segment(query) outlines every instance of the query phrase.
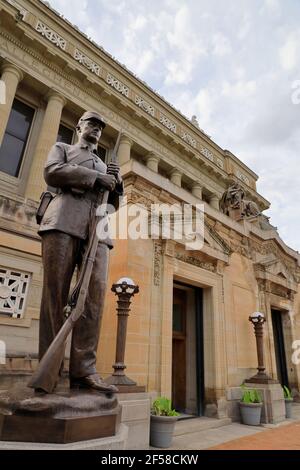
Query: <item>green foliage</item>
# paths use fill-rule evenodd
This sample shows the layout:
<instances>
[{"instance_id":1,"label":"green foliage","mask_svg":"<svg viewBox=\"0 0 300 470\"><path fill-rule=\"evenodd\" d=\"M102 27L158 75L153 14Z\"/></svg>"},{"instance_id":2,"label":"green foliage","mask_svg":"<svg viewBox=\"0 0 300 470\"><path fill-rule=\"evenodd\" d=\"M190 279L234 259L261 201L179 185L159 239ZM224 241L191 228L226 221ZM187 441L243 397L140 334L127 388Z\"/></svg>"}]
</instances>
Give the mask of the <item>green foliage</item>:
<instances>
[{"instance_id":1,"label":"green foliage","mask_svg":"<svg viewBox=\"0 0 300 470\"><path fill-rule=\"evenodd\" d=\"M262 400L259 392L254 388L248 388L244 385L240 386L243 390L243 396L242 394L241 402L248 404L255 403L262 403Z\"/></svg>"},{"instance_id":2,"label":"green foliage","mask_svg":"<svg viewBox=\"0 0 300 470\"><path fill-rule=\"evenodd\" d=\"M292 398L291 392L288 387L284 385L283 388L284 394L284 398L287 399L291 400Z\"/></svg>"},{"instance_id":3,"label":"green foliage","mask_svg":"<svg viewBox=\"0 0 300 470\"><path fill-rule=\"evenodd\" d=\"M153 401L152 406L151 412L153 415L160 416L176 416L180 415L171 407L171 400L165 397L158 397Z\"/></svg>"}]
</instances>

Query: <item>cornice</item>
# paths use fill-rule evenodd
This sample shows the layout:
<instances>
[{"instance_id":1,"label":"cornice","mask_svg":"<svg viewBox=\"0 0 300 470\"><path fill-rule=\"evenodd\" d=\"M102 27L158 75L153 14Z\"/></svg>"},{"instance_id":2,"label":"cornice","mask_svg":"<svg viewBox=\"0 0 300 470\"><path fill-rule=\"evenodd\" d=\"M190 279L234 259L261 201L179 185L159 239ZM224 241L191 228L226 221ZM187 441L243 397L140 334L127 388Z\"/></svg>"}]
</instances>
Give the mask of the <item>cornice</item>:
<instances>
[{"instance_id":1,"label":"cornice","mask_svg":"<svg viewBox=\"0 0 300 470\"><path fill-rule=\"evenodd\" d=\"M43 56L26 45L9 33L1 30L0 35L21 50L28 54L40 63L46 66L58 76L61 77L76 87L83 93L89 96L93 99L99 101L101 95L99 94L90 87L83 86L80 81L63 71L56 65L48 60ZM209 161L203 160L199 160L194 154L192 159L187 148L185 154L186 162L191 165L191 168L196 167L201 172L201 166L207 170L208 174L204 174L204 178L208 178L212 179L212 184L216 184L211 176L222 179L225 186L226 184L228 174L224 171L211 166ZM172 153L175 160L180 159L179 153L175 153L173 149ZM184 142L180 144L183 150L186 146ZM166 156L161 155L160 158L168 160ZM89 79L88 75L86 79ZM157 137L156 133L155 137Z\"/></svg>"},{"instance_id":2,"label":"cornice","mask_svg":"<svg viewBox=\"0 0 300 470\"><path fill-rule=\"evenodd\" d=\"M19 3L24 6L28 4L28 8L32 15L36 14L41 22L44 18L48 18L53 28L53 23L57 25L58 29L57 33L61 35L63 30L67 33L64 38L67 42L67 36L72 38L73 42L71 49L78 48L83 48L82 52L90 56L85 59L85 66L88 62L90 68L94 68L94 81L90 76L90 81L99 84L99 80L103 79L106 83L105 77L95 72L95 65L97 68L97 59L103 61L109 71L113 68L117 74L116 81L123 79L129 81L132 86L127 100L137 107L133 112L147 120L150 126L158 127L159 131L170 139L175 140L177 145L195 157L196 159L203 160L201 153L205 157L211 153L210 149L214 151L213 161L209 163L218 177L225 178L227 175L226 171L222 172L225 167L225 151L202 131L198 128L178 110L168 102L138 77L119 62L102 47L97 44L49 5L41 0L27 0L26 2L19 0ZM134 87L138 89L141 94L140 99L150 100L149 107L154 102L158 104L156 111L155 116L150 115L143 107L139 107L135 102L136 97ZM234 162L239 165L253 178L258 177L246 165L235 157ZM74 56L66 46L65 50L59 50L56 46L56 54L62 57L62 54L67 54L76 62ZM179 132L174 133L170 130L168 121L174 119L179 127ZM124 95L117 97L120 101L126 100L126 94ZM85 68L84 71L87 76L90 72L89 69ZM194 147L193 142L197 138L197 148ZM165 120L161 118L161 114L166 113ZM123 84L117 86L124 90ZM204 146L205 153L201 150ZM55 49L55 44L51 46ZM114 92L113 87L110 91ZM32 23L30 26L34 29Z\"/></svg>"}]
</instances>

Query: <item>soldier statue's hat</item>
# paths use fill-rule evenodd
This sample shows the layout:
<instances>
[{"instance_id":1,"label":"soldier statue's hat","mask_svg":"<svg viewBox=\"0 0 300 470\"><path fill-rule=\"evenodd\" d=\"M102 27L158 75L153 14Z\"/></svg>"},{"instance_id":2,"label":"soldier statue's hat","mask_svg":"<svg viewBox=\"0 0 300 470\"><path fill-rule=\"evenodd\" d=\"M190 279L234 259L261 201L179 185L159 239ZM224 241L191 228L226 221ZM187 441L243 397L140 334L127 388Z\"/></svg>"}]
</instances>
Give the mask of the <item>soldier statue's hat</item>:
<instances>
[{"instance_id":1,"label":"soldier statue's hat","mask_svg":"<svg viewBox=\"0 0 300 470\"><path fill-rule=\"evenodd\" d=\"M86 111L80 118L78 122L77 126L80 125L81 122L89 120L96 120L100 122L102 126L103 130L105 128L106 124L103 118L98 112L94 111Z\"/></svg>"}]
</instances>

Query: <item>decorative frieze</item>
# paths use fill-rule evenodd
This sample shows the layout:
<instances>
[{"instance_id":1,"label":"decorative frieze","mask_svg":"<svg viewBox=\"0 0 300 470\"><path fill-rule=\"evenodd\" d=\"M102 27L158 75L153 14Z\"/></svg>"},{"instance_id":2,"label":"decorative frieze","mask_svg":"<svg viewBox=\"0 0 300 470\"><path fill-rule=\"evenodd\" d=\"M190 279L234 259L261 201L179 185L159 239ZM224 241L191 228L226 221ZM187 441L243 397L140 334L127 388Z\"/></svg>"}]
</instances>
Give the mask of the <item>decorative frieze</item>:
<instances>
[{"instance_id":1,"label":"decorative frieze","mask_svg":"<svg viewBox=\"0 0 300 470\"><path fill-rule=\"evenodd\" d=\"M238 170L237 170L236 174L239 179L248 185L250 185L250 182L248 177Z\"/></svg>"},{"instance_id":2,"label":"decorative frieze","mask_svg":"<svg viewBox=\"0 0 300 470\"><path fill-rule=\"evenodd\" d=\"M162 251L162 247L160 243L156 242L154 244L154 270L153 281L155 286L159 286L161 281L161 269Z\"/></svg>"},{"instance_id":3,"label":"decorative frieze","mask_svg":"<svg viewBox=\"0 0 300 470\"><path fill-rule=\"evenodd\" d=\"M166 116L161 113L160 116L160 122L166 127L173 132L176 133L177 128L175 123L171 122Z\"/></svg>"},{"instance_id":4,"label":"decorative frieze","mask_svg":"<svg viewBox=\"0 0 300 470\"><path fill-rule=\"evenodd\" d=\"M210 150L203 146L202 146L200 151L202 155L203 155L209 160L213 162L214 160L213 154Z\"/></svg>"},{"instance_id":5,"label":"decorative frieze","mask_svg":"<svg viewBox=\"0 0 300 470\"><path fill-rule=\"evenodd\" d=\"M209 271L212 272L216 272L217 267L213 263L202 261L195 257L191 256L181 253L175 253L175 258L179 260L193 265Z\"/></svg>"},{"instance_id":6,"label":"decorative frieze","mask_svg":"<svg viewBox=\"0 0 300 470\"><path fill-rule=\"evenodd\" d=\"M284 287L277 284L275 284L271 282L270 285L270 292L275 295L288 299L290 299L291 293L292 292L288 289Z\"/></svg>"},{"instance_id":7,"label":"decorative frieze","mask_svg":"<svg viewBox=\"0 0 300 470\"><path fill-rule=\"evenodd\" d=\"M129 88L120 81L110 74L108 74L107 77L107 83L115 89L120 93L128 98L129 96Z\"/></svg>"},{"instance_id":8,"label":"decorative frieze","mask_svg":"<svg viewBox=\"0 0 300 470\"><path fill-rule=\"evenodd\" d=\"M91 71L91 72L96 74L96 75L100 76L100 72L101 68L98 64L94 62L87 56L83 53L77 49L75 49L74 56L75 60L77 61Z\"/></svg>"},{"instance_id":9,"label":"decorative frieze","mask_svg":"<svg viewBox=\"0 0 300 470\"><path fill-rule=\"evenodd\" d=\"M9 316L13 318L22 318L25 310L26 299L27 297L30 279L30 274L21 271L13 270L0 266L0 314Z\"/></svg>"},{"instance_id":10,"label":"decorative frieze","mask_svg":"<svg viewBox=\"0 0 300 470\"><path fill-rule=\"evenodd\" d=\"M206 222L205 225L205 227L208 231L211 237L221 246L223 250L227 255L231 255L232 254L232 250L230 246L219 234L210 224Z\"/></svg>"},{"instance_id":11,"label":"decorative frieze","mask_svg":"<svg viewBox=\"0 0 300 470\"><path fill-rule=\"evenodd\" d=\"M196 145L196 140L188 133L187 132L183 132L182 135L182 139L193 147L196 148L197 144Z\"/></svg>"},{"instance_id":12,"label":"decorative frieze","mask_svg":"<svg viewBox=\"0 0 300 470\"><path fill-rule=\"evenodd\" d=\"M153 106L152 106L146 101L141 97L140 96L136 96L135 99L135 103L141 108L149 114L154 117L155 111Z\"/></svg>"},{"instance_id":13,"label":"decorative frieze","mask_svg":"<svg viewBox=\"0 0 300 470\"><path fill-rule=\"evenodd\" d=\"M66 48L66 40L64 39L54 31L46 25L40 21L39 20L36 26L36 31L40 33L40 34L58 47L65 51Z\"/></svg>"},{"instance_id":14,"label":"decorative frieze","mask_svg":"<svg viewBox=\"0 0 300 470\"><path fill-rule=\"evenodd\" d=\"M294 282L299 283L300 279L300 272L296 260L291 260L290 257L285 255L282 251L277 245L275 241L268 241L263 243L259 243L253 239L249 239L249 246L251 254L251 259L256 259L258 254L263 255L268 257L272 254L274 258L278 259L284 265L286 270L288 271L289 275Z\"/></svg>"}]
</instances>

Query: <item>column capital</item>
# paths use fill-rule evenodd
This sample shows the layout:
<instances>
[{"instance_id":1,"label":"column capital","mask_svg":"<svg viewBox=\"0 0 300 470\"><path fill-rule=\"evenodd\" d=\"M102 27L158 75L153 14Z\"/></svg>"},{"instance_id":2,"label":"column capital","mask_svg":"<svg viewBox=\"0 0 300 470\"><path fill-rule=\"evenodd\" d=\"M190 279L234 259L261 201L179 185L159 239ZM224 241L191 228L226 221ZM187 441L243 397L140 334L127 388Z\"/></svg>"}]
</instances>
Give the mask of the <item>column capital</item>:
<instances>
[{"instance_id":1,"label":"column capital","mask_svg":"<svg viewBox=\"0 0 300 470\"><path fill-rule=\"evenodd\" d=\"M176 168L173 168L170 172L170 178L171 182L180 187L181 185L182 172Z\"/></svg>"},{"instance_id":2,"label":"column capital","mask_svg":"<svg viewBox=\"0 0 300 470\"><path fill-rule=\"evenodd\" d=\"M198 181L194 181L192 185L192 194L196 197L200 199L202 199L202 191L203 187Z\"/></svg>"},{"instance_id":3,"label":"column capital","mask_svg":"<svg viewBox=\"0 0 300 470\"><path fill-rule=\"evenodd\" d=\"M55 90L51 89L52 90L49 90L46 96L46 99L48 103L52 101L57 101L61 104L62 108L66 105L67 101L67 100L65 97Z\"/></svg>"},{"instance_id":4,"label":"column capital","mask_svg":"<svg viewBox=\"0 0 300 470\"><path fill-rule=\"evenodd\" d=\"M178 176L182 176L182 172L176 168L173 168L170 172L170 176L174 176L174 175Z\"/></svg>"},{"instance_id":5,"label":"column capital","mask_svg":"<svg viewBox=\"0 0 300 470\"><path fill-rule=\"evenodd\" d=\"M158 156L153 152L150 152L146 155L146 159L149 160L150 160L150 159L154 161L155 160L160 161L160 157Z\"/></svg>"},{"instance_id":6,"label":"column capital","mask_svg":"<svg viewBox=\"0 0 300 470\"><path fill-rule=\"evenodd\" d=\"M131 146L133 145L133 141L127 134L123 133L122 132L120 140L120 144L125 144L123 143L127 144Z\"/></svg>"},{"instance_id":7,"label":"column capital","mask_svg":"<svg viewBox=\"0 0 300 470\"><path fill-rule=\"evenodd\" d=\"M24 72L17 66L16 65L5 60L2 64L1 67L1 72L2 74L7 73L11 73L15 75L17 78L19 83L24 77Z\"/></svg>"},{"instance_id":8,"label":"column capital","mask_svg":"<svg viewBox=\"0 0 300 470\"><path fill-rule=\"evenodd\" d=\"M158 171L158 165L160 161L160 157L159 157L155 154L152 152L151 152L146 155L146 164L149 169L157 173Z\"/></svg>"},{"instance_id":9,"label":"column capital","mask_svg":"<svg viewBox=\"0 0 300 470\"><path fill-rule=\"evenodd\" d=\"M210 205L212 207L217 210L219 210L219 206L220 198L217 194L212 194L209 199Z\"/></svg>"}]
</instances>

